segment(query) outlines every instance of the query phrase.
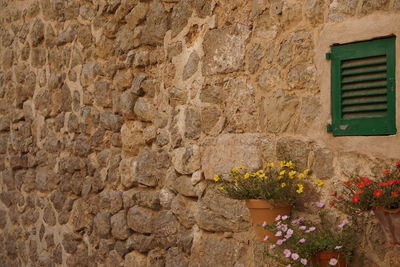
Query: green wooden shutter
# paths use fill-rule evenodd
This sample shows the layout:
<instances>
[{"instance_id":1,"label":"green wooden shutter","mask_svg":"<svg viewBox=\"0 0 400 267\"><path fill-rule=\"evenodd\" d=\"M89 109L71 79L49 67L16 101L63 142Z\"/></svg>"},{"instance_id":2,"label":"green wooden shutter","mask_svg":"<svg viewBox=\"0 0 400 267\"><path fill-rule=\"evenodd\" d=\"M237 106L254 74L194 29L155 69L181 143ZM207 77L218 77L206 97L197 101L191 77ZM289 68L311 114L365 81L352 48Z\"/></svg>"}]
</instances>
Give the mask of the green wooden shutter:
<instances>
[{"instance_id":1,"label":"green wooden shutter","mask_svg":"<svg viewBox=\"0 0 400 267\"><path fill-rule=\"evenodd\" d=\"M332 131L334 136L375 135L388 135L396 133L395 108L395 37L388 37L390 38L379 39L342 45L335 45L331 47L332 97Z\"/></svg>"}]
</instances>

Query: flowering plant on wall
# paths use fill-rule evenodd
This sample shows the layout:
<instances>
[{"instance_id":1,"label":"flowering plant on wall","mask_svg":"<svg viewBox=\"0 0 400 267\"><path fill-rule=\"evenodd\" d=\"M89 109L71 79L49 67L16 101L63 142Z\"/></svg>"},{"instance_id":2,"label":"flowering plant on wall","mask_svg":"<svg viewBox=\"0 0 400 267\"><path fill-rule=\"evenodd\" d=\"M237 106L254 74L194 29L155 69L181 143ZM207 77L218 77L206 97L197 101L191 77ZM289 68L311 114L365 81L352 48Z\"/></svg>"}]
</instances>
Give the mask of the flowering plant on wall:
<instances>
[{"instance_id":1,"label":"flowering plant on wall","mask_svg":"<svg viewBox=\"0 0 400 267\"><path fill-rule=\"evenodd\" d=\"M334 192L333 195L335 198L331 203L346 212L351 213L356 213L360 211L365 211L370 210L375 206L380 206L387 209L396 209L400 208L400 161L398 161L394 167L384 171L383 175L375 180L373 180L367 177L359 177L353 178L345 182L342 192L338 193Z\"/></svg>"},{"instance_id":2,"label":"flowering plant on wall","mask_svg":"<svg viewBox=\"0 0 400 267\"><path fill-rule=\"evenodd\" d=\"M278 216L273 224L264 224L265 228L274 234L274 237L280 237L276 242L267 246L266 251L267 255L273 258L286 266L344 266L351 261L352 253L355 247L356 243L354 238L355 228L348 219L342 220L339 224L333 225L325 220L323 213L321 213L321 224L314 224L301 217L292 220L289 216ZM328 253L329 256L321 261L318 256L320 252ZM266 239L270 238L268 235Z\"/></svg>"},{"instance_id":3,"label":"flowering plant on wall","mask_svg":"<svg viewBox=\"0 0 400 267\"><path fill-rule=\"evenodd\" d=\"M299 172L291 161L282 161L278 164L272 163L267 163L264 169L261 169L255 172L249 172L243 165L232 169L227 180L223 176L215 175L214 180L218 184L217 188L232 198L239 199L281 200L286 202L289 204L293 204L298 197L305 192L305 185L307 179L312 172L309 168ZM319 180L315 182L322 187L323 182Z\"/></svg>"}]
</instances>

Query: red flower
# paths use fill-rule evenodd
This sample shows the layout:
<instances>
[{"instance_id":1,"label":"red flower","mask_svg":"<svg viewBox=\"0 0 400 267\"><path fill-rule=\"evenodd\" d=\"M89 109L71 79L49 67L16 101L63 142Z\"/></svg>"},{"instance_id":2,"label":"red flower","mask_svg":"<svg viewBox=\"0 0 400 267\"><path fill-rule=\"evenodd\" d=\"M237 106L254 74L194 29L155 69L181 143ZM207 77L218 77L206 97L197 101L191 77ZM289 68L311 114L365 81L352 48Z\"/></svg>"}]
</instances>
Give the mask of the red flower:
<instances>
[{"instance_id":1,"label":"red flower","mask_svg":"<svg viewBox=\"0 0 400 267\"><path fill-rule=\"evenodd\" d=\"M352 200L354 203L358 203L360 199L361 198L357 195L353 195L355 196L352 196Z\"/></svg>"},{"instance_id":2,"label":"red flower","mask_svg":"<svg viewBox=\"0 0 400 267\"><path fill-rule=\"evenodd\" d=\"M367 186L371 185L372 183L372 181L367 177L361 177L360 180Z\"/></svg>"},{"instance_id":3,"label":"red flower","mask_svg":"<svg viewBox=\"0 0 400 267\"><path fill-rule=\"evenodd\" d=\"M380 181L379 186L387 186L390 184L387 182L381 182Z\"/></svg>"},{"instance_id":4,"label":"red flower","mask_svg":"<svg viewBox=\"0 0 400 267\"><path fill-rule=\"evenodd\" d=\"M356 187L361 188L363 188L367 185L364 183L360 183L356 185L358 186Z\"/></svg>"},{"instance_id":5,"label":"red flower","mask_svg":"<svg viewBox=\"0 0 400 267\"><path fill-rule=\"evenodd\" d=\"M389 170L385 170L384 173L385 175L389 174Z\"/></svg>"},{"instance_id":6,"label":"red flower","mask_svg":"<svg viewBox=\"0 0 400 267\"><path fill-rule=\"evenodd\" d=\"M386 183L389 185L397 184L400 182L397 180L392 180L394 179L390 180Z\"/></svg>"},{"instance_id":7,"label":"red flower","mask_svg":"<svg viewBox=\"0 0 400 267\"><path fill-rule=\"evenodd\" d=\"M332 193L331 196L336 197L337 196L337 192L336 191Z\"/></svg>"},{"instance_id":8,"label":"red flower","mask_svg":"<svg viewBox=\"0 0 400 267\"><path fill-rule=\"evenodd\" d=\"M336 202L334 201L329 201L329 204L330 206L334 206Z\"/></svg>"},{"instance_id":9,"label":"red flower","mask_svg":"<svg viewBox=\"0 0 400 267\"><path fill-rule=\"evenodd\" d=\"M338 196L337 199L338 200L342 200L344 197L344 195L342 194Z\"/></svg>"},{"instance_id":10,"label":"red flower","mask_svg":"<svg viewBox=\"0 0 400 267\"><path fill-rule=\"evenodd\" d=\"M391 192L391 195L394 197L399 197L400 195L400 193L396 192Z\"/></svg>"},{"instance_id":11,"label":"red flower","mask_svg":"<svg viewBox=\"0 0 400 267\"><path fill-rule=\"evenodd\" d=\"M383 193L383 191L379 189L376 190L372 193L377 197L379 198Z\"/></svg>"},{"instance_id":12,"label":"red flower","mask_svg":"<svg viewBox=\"0 0 400 267\"><path fill-rule=\"evenodd\" d=\"M357 195L364 193L364 190L358 190L354 193Z\"/></svg>"},{"instance_id":13,"label":"red flower","mask_svg":"<svg viewBox=\"0 0 400 267\"><path fill-rule=\"evenodd\" d=\"M345 185L350 187L354 182L350 180L348 181L347 182L346 180Z\"/></svg>"},{"instance_id":14,"label":"red flower","mask_svg":"<svg viewBox=\"0 0 400 267\"><path fill-rule=\"evenodd\" d=\"M396 162L396 166L399 166L400 168L400 160Z\"/></svg>"}]
</instances>

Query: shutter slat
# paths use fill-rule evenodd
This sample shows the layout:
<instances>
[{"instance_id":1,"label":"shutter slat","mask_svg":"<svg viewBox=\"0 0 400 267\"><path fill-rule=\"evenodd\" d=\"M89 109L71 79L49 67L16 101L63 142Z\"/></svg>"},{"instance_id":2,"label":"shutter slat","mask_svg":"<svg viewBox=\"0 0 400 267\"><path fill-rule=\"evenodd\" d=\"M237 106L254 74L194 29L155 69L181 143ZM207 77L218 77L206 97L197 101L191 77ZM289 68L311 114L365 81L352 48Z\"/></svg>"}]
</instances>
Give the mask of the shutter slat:
<instances>
[{"instance_id":1,"label":"shutter slat","mask_svg":"<svg viewBox=\"0 0 400 267\"><path fill-rule=\"evenodd\" d=\"M370 66L386 64L386 57L385 55L381 55L383 56L372 57L356 59L346 60L342 62L342 69L349 69L353 68L366 67Z\"/></svg>"},{"instance_id":2,"label":"shutter slat","mask_svg":"<svg viewBox=\"0 0 400 267\"><path fill-rule=\"evenodd\" d=\"M346 119L352 119L369 118L380 118L386 116L387 112L386 110L384 111L377 111L373 113L369 112L365 112L349 113L343 115L343 118Z\"/></svg>"},{"instance_id":3,"label":"shutter slat","mask_svg":"<svg viewBox=\"0 0 400 267\"><path fill-rule=\"evenodd\" d=\"M342 73L342 76L349 76L353 75L371 73L375 73L386 72L386 65L379 65L377 66L372 66L361 68L348 69L344 69Z\"/></svg>"},{"instance_id":4,"label":"shutter slat","mask_svg":"<svg viewBox=\"0 0 400 267\"><path fill-rule=\"evenodd\" d=\"M376 81L385 80L386 78L386 72L381 73L363 74L346 77L342 79L342 84L345 84L359 82L363 82Z\"/></svg>"},{"instance_id":5,"label":"shutter slat","mask_svg":"<svg viewBox=\"0 0 400 267\"><path fill-rule=\"evenodd\" d=\"M365 105L361 105L351 106L345 107L342 109L343 113L347 113L362 112L373 111L371 112L378 111L383 111L387 110L387 108L386 104L367 104Z\"/></svg>"},{"instance_id":6,"label":"shutter slat","mask_svg":"<svg viewBox=\"0 0 400 267\"><path fill-rule=\"evenodd\" d=\"M360 97L369 96L374 96L387 95L387 89L385 88L378 88L376 89L359 90L353 91L344 91L342 94L342 99L348 99Z\"/></svg>"},{"instance_id":7,"label":"shutter slat","mask_svg":"<svg viewBox=\"0 0 400 267\"><path fill-rule=\"evenodd\" d=\"M370 82L366 82L354 84L350 84L344 85L342 87L342 91L357 90L372 89L384 87L386 88L387 87L387 83L388 82L384 81L375 82L377 81L372 81Z\"/></svg>"},{"instance_id":8,"label":"shutter slat","mask_svg":"<svg viewBox=\"0 0 400 267\"><path fill-rule=\"evenodd\" d=\"M387 97L385 96L377 96L379 97L374 96L372 97L362 97L350 99L346 99L342 101L342 105L345 106L357 105L372 104L379 104L386 103L387 101Z\"/></svg>"}]
</instances>

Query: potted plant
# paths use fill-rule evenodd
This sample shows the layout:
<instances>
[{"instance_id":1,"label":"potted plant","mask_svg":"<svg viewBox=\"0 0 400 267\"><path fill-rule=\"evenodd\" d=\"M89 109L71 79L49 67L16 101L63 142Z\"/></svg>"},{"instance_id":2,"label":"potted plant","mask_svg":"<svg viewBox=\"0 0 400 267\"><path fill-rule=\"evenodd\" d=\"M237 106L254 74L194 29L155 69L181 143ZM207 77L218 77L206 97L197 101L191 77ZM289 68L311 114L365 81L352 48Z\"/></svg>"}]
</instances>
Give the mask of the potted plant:
<instances>
[{"instance_id":1,"label":"potted plant","mask_svg":"<svg viewBox=\"0 0 400 267\"><path fill-rule=\"evenodd\" d=\"M400 161L398 161L395 166L390 169L384 171L383 175L374 180L367 177L359 177L353 178L345 182L341 194L334 193L335 198L331 203L340 209L350 214L356 214L360 212L372 210L378 219L381 225L387 239L391 244L400 245Z\"/></svg>"},{"instance_id":2,"label":"potted plant","mask_svg":"<svg viewBox=\"0 0 400 267\"><path fill-rule=\"evenodd\" d=\"M253 224L258 237L262 242L268 233L261 225L265 222L272 223L277 215L290 215L292 206L296 200L304 191L304 184L307 176L311 174L311 170L307 169L301 172L297 171L294 165L291 161L281 161L277 167L274 163L266 163L266 167L255 172L250 172L243 165L237 168L233 168L226 180L223 176L216 175L214 179L217 184L217 188L222 192L232 198L246 200L246 204L249 209Z\"/></svg>"},{"instance_id":3,"label":"potted plant","mask_svg":"<svg viewBox=\"0 0 400 267\"><path fill-rule=\"evenodd\" d=\"M272 232L274 236L280 238L275 243L268 246L266 251L268 255L274 258L279 262L287 266L328 266L345 267L351 261L352 253L356 243L354 237L355 229L348 219L344 219L339 225L333 225L323 217L325 216L320 215L321 221L318 225L306 220L302 217L293 220L286 216L278 216L275 220L273 224L266 224L265 227Z\"/></svg>"}]
</instances>

